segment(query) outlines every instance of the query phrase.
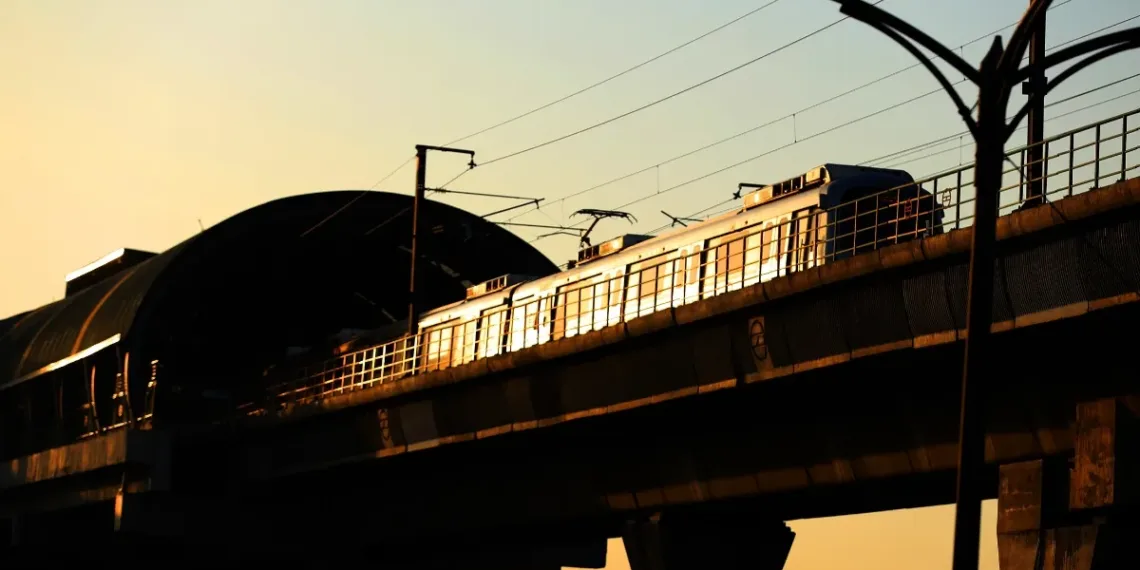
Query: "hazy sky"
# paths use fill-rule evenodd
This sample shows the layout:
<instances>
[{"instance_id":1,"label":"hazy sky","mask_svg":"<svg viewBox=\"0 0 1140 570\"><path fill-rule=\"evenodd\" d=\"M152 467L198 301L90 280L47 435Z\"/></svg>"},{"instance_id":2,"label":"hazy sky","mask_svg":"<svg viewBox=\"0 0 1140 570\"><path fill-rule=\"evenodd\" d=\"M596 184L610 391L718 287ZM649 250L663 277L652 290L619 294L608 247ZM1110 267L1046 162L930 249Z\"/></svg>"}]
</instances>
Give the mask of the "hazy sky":
<instances>
[{"instance_id":1,"label":"hazy sky","mask_svg":"<svg viewBox=\"0 0 1140 570\"><path fill-rule=\"evenodd\" d=\"M122 246L161 251L205 227L272 198L331 189L367 188L410 156L416 143L443 144L589 85L760 6L768 0L417 0L195 0L0 0L0 261L4 279L0 318L61 297L64 274ZM935 89L927 71L915 69L824 106L797 114L801 109L913 63L911 56L863 24L849 21L694 91L567 141L475 169L453 185L457 189L548 198L543 208L515 221L562 224L576 208L613 208ZM714 35L574 99L457 145L474 149L481 164L624 112L741 64L841 17L828 0L783 0ZM963 130L949 100L940 93L628 207L640 222L632 228L615 221L598 229L599 237L626 231L648 231L667 222L659 210L685 216L727 199L738 182L782 180L823 162L856 163ZM938 509L799 523L790 568L948 568L950 516ZM882 5L954 47L1016 21L1026 6L1023 0L888 0ZM1140 14L1136 0L1073 0L1050 13L1050 46ZM1053 101L1137 72L1140 56L1131 53L1098 65L1054 92ZM557 199L794 112L797 117L563 203ZM1054 133L1140 106L1140 95L1132 94L1046 124ZM935 157L900 166L919 176L956 165L973 151L952 141ZM1137 78L1052 108L1049 117L1140 90ZM428 185L440 185L464 168L460 157L432 156ZM577 240L561 235L535 244L559 263L573 256ZM499 201L447 197L445 201L482 213L510 205ZM380 189L406 193L413 185L410 166L388 180ZM964 47L965 57L977 62L987 42ZM543 232L519 230L528 240Z\"/></svg>"}]
</instances>

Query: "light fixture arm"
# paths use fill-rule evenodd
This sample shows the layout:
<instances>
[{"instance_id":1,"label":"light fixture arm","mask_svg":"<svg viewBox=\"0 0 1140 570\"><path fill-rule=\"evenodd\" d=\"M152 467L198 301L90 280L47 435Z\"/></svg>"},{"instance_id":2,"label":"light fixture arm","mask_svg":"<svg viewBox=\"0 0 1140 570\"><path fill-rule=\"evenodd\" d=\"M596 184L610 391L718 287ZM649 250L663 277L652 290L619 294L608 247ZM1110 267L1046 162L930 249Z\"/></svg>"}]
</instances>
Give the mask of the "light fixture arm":
<instances>
[{"instance_id":1,"label":"light fixture arm","mask_svg":"<svg viewBox=\"0 0 1140 570\"><path fill-rule=\"evenodd\" d=\"M936 79L952 100L963 120L972 134L977 135L977 124L973 118L970 108L965 104L960 95L943 73L933 63L929 58L916 47L914 43L894 30L881 23L868 20L867 24L876 29L899 44L916 58Z\"/></svg>"},{"instance_id":2,"label":"light fixture arm","mask_svg":"<svg viewBox=\"0 0 1140 570\"><path fill-rule=\"evenodd\" d=\"M1103 49L1067 68L1055 78L1048 82L1044 88L1034 92L1027 103L1016 113L1005 129L1004 135L1007 140L1016 130L1017 126L1028 114L1035 104L1041 101L1052 90L1066 80L1090 66L1111 56L1133 49L1140 48L1140 37L1135 41L1122 43ZM1140 32L1140 27L1135 31Z\"/></svg>"},{"instance_id":3,"label":"light fixture arm","mask_svg":"<svg viewBox=\"0 0 1140 570\"><path fill-rule=\"evenodd\" d=\"M1140 41L1140 28L1131 28L1096 37L1075 45L1070 46L1045 57L1042 61L1035 65L1025 67L1014 72L1010 78L1010 84L1016 84L1027 80L1040 68L1047 69L1056 65L1090 53L1122 43Z\"/></svg>"},{"instance_id":4,"label":"light fixture arm","mask_svg":"<svg viewBox=\"0 0 1140 570\"><path fill-rule=\"evenodd\" d=\"M1001 75L1008 75L1017 69L1024 57L1025 53L1029 46L1031 38L1052 2L1052 0L1034 0L1029 6L1011 36L1007 46L998 65Z\"/></svg>"},{"instance_id":5,"label":"light fixture arm","mask_svg":"<svg viewBox=\"0 0 1140 570\"><path fill-rule=\"evenodd\" d=\"M979 80L979 72L951 50L933 38L911 25L883 10L862 0L833 0L842 5L840 12L870 25L874 22L881 22L916 42L946 61L976 85Z\"/></svg>"}]
</instances>

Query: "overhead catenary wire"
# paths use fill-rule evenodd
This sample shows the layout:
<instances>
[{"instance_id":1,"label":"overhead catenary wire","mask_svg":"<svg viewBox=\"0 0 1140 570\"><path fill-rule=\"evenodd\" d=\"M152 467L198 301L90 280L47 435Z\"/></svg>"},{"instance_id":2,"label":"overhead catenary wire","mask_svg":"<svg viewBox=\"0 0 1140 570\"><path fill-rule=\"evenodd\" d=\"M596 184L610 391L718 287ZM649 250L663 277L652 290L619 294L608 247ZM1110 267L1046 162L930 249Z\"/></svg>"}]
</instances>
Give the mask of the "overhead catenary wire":
<instances>
[{"instance_id":1,"label":"overhead catenary wire","mask_svg":"<svg viewBox=\"0 0 1140 570\"><path fill-rule=\"evenodd\" d=\"M775 4L781 0L770 0L770 1L681 44L613 75L545 104L467 135L446 143L445 146L449 146L499 128L573 98L608 83L693 44L727 28Z\"/></svg>"},{"instance_id":2,"label":"overhead catenary wire","mask_svg":"<svg viewBox=\"0 0 1140 570\"><path fill-rule=\"evenodd\" d=\"M369 188L360 192L339 208L318 222L301 233L299 237L303 238L329 221L347 209L359 200L365 195L378 187L406 166L415 159L415 155L410 156L412 157L403 162L393 170L383 177Z\"/></svg>"},{"instance_id":3,"label":"overhead catenary wire","mask_svg":"<svg viewBox=\"0 0 1140 570\"><path fill-rule=\"evenodd\" d=\"M850 126L882 114L916 102L941 91L941 87L903 101L882 108L854 119L845 122L796 140L710 172L703 174L667 188L638 198L611 209L616 210L623 210L628 207L666 194L697 182L738 167L764 157ZM579 222L570 226L571 228L586 222ZM955 85L965 82L965 80L959 80Z\"/></svg>"},{"instance_id":4,"label":"overhead catenary wire","mask_svg":"<svg viewBox=\"0 0 1140 570\"><path fill-rule=\"evenodd\" d=\"M885 112L914 102L942 90L936 89L905 101L890 106L847 122L813 134L808 137L791 142L760 154L686 181L663 190L646 195L616 207L616 209L622 209L648 200L696 182L737 167L747 163L789 148L810 139L827 134ZM1130 20L1125 20L1069 41L1056 45L1051 49L1056 49L1108 28L1119 25ZM957 86L966 80L960 80L950 85ZM953 138L959 135L955 135L947 138ZM1058 7L1064 3L1054 6Z\"/></svg>"},{"instance_id":5,"label":"overhead catenary wire","mask_svg":"<svg viewBox=\"0 0 1140 570\"><path fill-rule=\"evenodd\" d=\"M480 166L485 166L507 160L571 138L617 121L660 104L704 86L739 71L821 33L849 19L848 15L763 54L709 78L646 104L572 132L483 162ZM877 0L871 5L878 5L886 0Z\"/></svg>"},{"instance_id":6,"label":"overhead catenary wire","mask_svg":"<svg viewBox=\"0 0 1140 570\"><path fill-rule=\"evenodd\" d=\"M901 68L855 87L774 119L770 120L737 133L683 153L636 171L621 175L584 189L560 197L546 205L557 204L600 189L675 162L763 129L780 123L797 116L846 97L921 66L920 62ZM986 39L1006 29L1016 26L1018 22L1013 22L986 34L981 35L960 45L957 49L961 49ZM1051 6L1050 10L1058 8L1074 0L1065 0ZM1077 38L1053 47L1054 49L1081 39ZM516 219L529 213L528 210L509 219ZM938 60L938 56L932 56L932 60Z\"/></svg>"},{"instance_id":7,"label":"overhead catenary wire","mask_svg":"<svg viewBox=\"0 0 1140 570\"><path fill-rule=\"evenodd\" d=\"M870 165L899 156L905 155L915 151L921 151L958 137L969 133L965 130L956 134L925 143L873 159L859 165ZM1050 52L1116 27L1140 18L1140 13L1124 20L1119 21L1049 47L1046 51ZM1053 5L1050 9L1059 7L1069 2L1064 2ZM1048 105L1059 104L1065 100L1059 100ZM1070 100L1078 96L1072 96L1066 100ZM1022 61L1029 57L1025 56ZM1127 78L1119 82L1127 80Z\"/></svg>"},{"instance_id":8,"label":"overhead catenary wire","mask_svg":"<svg viewBox=\"0 0 1140 570\"><path fill-rule=\"evenodd\" d=\"M1136 89L1107 99L1083 106L1049 118L1044 122L1048 123L1081 112L1119 100L1132 95L1140 94L1140 89ZM696 217L716 208L737 201L734 197L690 214L686 217ZM957 150L957 148L952 148L920 157L906 162L915 162L922 159ZM653 234L669 228L668 224L647 232ZM733 206L727 209L710 214L713 216L730 211L737 206ZM1087 95L1100 89L1098 89L1081 94ZM1059 101L1046 106L1048 107L1063 102ZM919 176L919 179L927 178L932 175ZM1025 130L1027 126L1021 126L1017 130ZM893 166L900 166L906 163L900 163ZM1108 83L1102 88L1110 85ZM1111 85L1119 83L1114 82Z\"/></svg>"},{"instance_id":9,"label":"overhead catenary wire","mask_svg":"<svg viewBox=\"0 0 1140 570\"><path fill-rule=\"evenodd\" d=\"M498 157L484 163L484 165L504 160L558 142L589 131L646 109L703 86L764 59L772 55L790 47L831 28L849 18L844 17L777 48L729 70L672 94L622 114L571 133L510 154ZM756 9L740 17L689 42L657 57L657 59L674 51L701 39L740 20L773 4L779 0L774 0ZM322 225L346 209L364 196L365 191L355 197L343 206L301 234L303 237ZM414 160L414 155L403 163L388 175L373 185L373 188L377 187L413 160ZM444 188L470 171L470 168L464 170L446 183L440 186ZM1065 0L1050 7L1051 10L1069 3L1073 0ZM877 0L873 5L880 4L886 0ZM468 136L457 140L463 140L475 135L473 134ZM896 75L906 70L905 69L890 75ZM632 71L633 67L622 74ZM605 80L597 85L599 85L609 80ZM587 90L597 86L587 87ZM651 60L640 65L648 64ZM797 113L792 113L793 117ZM372 229L367 233L372 233ZM524 115L531 113L524 113Z\"/></svg>"},{"instance_id":10,"label":"overhead catenary wire","mask_svg":"<svg viewBox=\"0 0 1140 570\"><path fill-rule=\"evenodd\" d=\"M953 134L945 136L910 147L901 151L897 151L858 164L865 166L879 166L907 164L913 162L918 159L899 162L894 161L931 149L968 134L968 131L964 130ZM1112 81L1087 90L1044 105L1044 108L1049 108L1066 103L1102 90L1140 77L1140 72L1124 78ZM1052 120L1113 101L1135 93L1135 91L1050 118ZM960 149L956 147L929 155L925 155L919 158L924 158ZM1012 119L1014 115L1010 115L1007 119ZM1018 132L1025 127L1018 127ZM969 146L975 144L971 142Z\"/></svg>"},{"instance_id":11,"label":"overhead catenary wire","mask_svg":"<svg viewBox=\"0 0 1140 570\"><path fill-rule=\"evenodd\" d=\"M811 135L807 138L786 144L751 158L700 176L664 190L661 193L670 191L725 171L755 159L784 149L809 139L834 131L884 112L895 109L914 102L939 91L935 90L880 110L876 112L830 128ZM1126 93L1081 107L1046 119L1047 123L1093 108L1098 107L1134 94L1140 93L1140 88ZM1053 107L1096 92L1123 82L1125 80L1115 80L1065 99L1049 103L1046 108ZM735 201L735 199L730 199L718 203L696 212L689 214L684 217L697 217L708 211ZM660 194L655 192L641 197L637 199L615 208L623 209L629 206L655 198ZM668 224L654 230L648 233L653 234L669 228ZM954 135L935 140L948 140L959 136ZM713 214L718 215L734 208L730 208ZM959 149L955 148L940 152L947 152ZM570 224L573 227L580 224ZM1024 126L1018 130L1024 130Z\"/></svg>"},{"instance_id":12,"label":"overhead catenary wire","mask_svg":"<svg viewBox=\"0 0 1140 570\"><path fill-rule=\"evenodd\" d=\"M1140 89L1135 89L1130 91L1102 101L1081 107L1046 119L1046 123L1119 100L1133 95L1140 94ZM890 164L887 168L894 168L951 152L959 150L956 146L955 148L946 149L929 153L902 161ZM1028 126L1022 125L1013 132L1025 130Z\"/></svg>"}]
</instances>

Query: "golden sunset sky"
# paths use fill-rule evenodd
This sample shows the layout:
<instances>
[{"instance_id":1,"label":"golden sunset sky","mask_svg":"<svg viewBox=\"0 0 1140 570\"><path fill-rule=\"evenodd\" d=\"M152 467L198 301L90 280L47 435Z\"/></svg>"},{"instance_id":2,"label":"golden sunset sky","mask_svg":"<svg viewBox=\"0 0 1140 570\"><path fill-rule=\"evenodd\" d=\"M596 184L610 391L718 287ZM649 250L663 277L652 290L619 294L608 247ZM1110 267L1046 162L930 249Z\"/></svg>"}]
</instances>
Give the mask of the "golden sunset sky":
<instances>
[{"instance_id":1,"label":"golden sunset sky","mask_svg":"<svg viewBox=\"0 0 1140 570\"><path fill-rule=\"evenodd\" d=\"M0 273L4 274L0 319L62 297L65 274L121 246L160 252L205 227L273 198L325 190L369 187L410 156L416 143L441 145L581 89L698 36L765 3L755 0L0 0ZM938 87L926 71L917 67L841 99L800 113L806 107L915 63L910 55L865 25L850 20L743 69L659 105L557 144L474 169L454 189L548 198L541 210L530 210L516 222L563 224L576 208L614 208L779 147L786 148L630 206L639 223L603 225L597 235L647 231L668 222L659 210L686 216L728 199L738 182L783 180L824 162L857 163L964 130L948 98L942 92L822 136L811 136ZM723 30L596 89L456 145L474 149L481 164L617 115L730 69L842 17L828 0L783 0ZM953 510L950 506L790 523L797 534L788 569L900 570L949 568ZM888 0L881 5L954 47L1017 21L1027 2L1020 0ZM1049 46L1140 15L1136 0L1072 0L1050 12ZM1046 124L1048 135L1140 106L1140 79L1129 80L1049 109L1048 118L1079 110ZM1133 74L1140 68L1140 56L1131 53L1098 65L1049 96L1055 101ZM967 162L973 151L966 136L929 149L938 154L896 166L919 177ZM771 126L572 199L558 199L782 117ZM429 185L440 184L464 169L464 157L439 155L430 162ZM534 243L559 264L575 254L576 239L560 235ZM996 569L994 504L986 503L982 568ZM510 204L501 201L447 196L444 201L482 214ZM407 194L413 187L413 170L406 167L379 188ZM959 50L969 61L978 62L986 40ZM627 568L618 540L609 568ZM545 231L518 229L518 235L531 240Z\"/></svg>"}]
</instances>

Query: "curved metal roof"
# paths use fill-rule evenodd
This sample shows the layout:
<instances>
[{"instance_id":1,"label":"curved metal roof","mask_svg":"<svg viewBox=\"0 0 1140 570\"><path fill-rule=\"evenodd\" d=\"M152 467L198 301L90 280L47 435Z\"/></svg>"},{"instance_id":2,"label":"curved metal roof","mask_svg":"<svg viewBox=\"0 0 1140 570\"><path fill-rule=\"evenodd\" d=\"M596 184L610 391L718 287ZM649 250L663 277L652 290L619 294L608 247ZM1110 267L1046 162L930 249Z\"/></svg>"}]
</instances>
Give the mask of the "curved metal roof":
<instances>
[{"instance_id":1,"label":"curved metal roof","mask_svg":"<svg viewBox=\"0 0 1140 570\"><path fill-rule=\"evenodd\" d=\"M343 328L376 328L406 317L412 197L380 192L334 191L278 199L246 210L156 256L124 270L62 300L0 322L0 387L27 380L113 343L174 359L203 375L249 360L270 360L289 346L317 342ZM506 273L543 275L556 271L555 265L532 247L503 228L457 208L428 200L421 207L424 263L419 263L422 309L462 298L466 286ZM355 198L355 203L312 231L304 232Z\"/></svg>"}]
</instances>

